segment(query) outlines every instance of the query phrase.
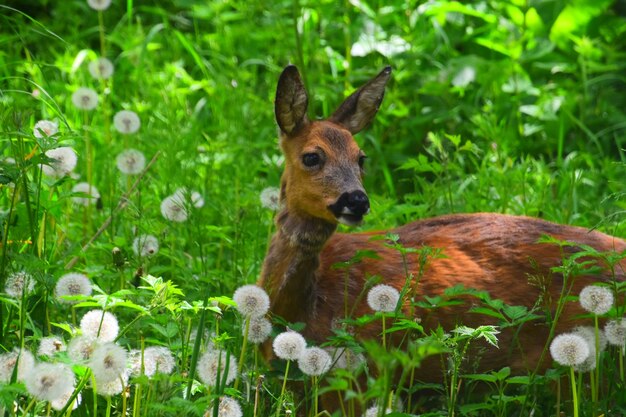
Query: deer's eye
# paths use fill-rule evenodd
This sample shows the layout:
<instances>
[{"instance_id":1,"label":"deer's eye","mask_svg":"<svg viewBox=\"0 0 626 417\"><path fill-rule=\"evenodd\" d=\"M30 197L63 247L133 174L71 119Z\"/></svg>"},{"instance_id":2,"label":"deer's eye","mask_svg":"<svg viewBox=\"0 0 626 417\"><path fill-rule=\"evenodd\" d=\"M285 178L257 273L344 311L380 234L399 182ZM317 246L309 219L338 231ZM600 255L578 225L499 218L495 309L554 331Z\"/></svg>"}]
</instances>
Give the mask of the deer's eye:
<instances>
[{"instance_id":1,"label":"deer's eye","mask_svg":"<svg viewBox=\"0 0 626 417\"><path fill-rule=\"evenodd\" d=\"M359 158L358 163L360 168L363 169L365 162L365 161L367 158L368 157L364 155L360 155Z\"/></svg>"},{"instance_id":2,"label":"deer's eye","mask_svg":"<svg viewBox=\"0 0 626 417\"><path fill-rule=\"evenodd\" d=\"M302 161L305 166L310 168L315 167L319 165L321 161L319 154L315 153L307 153L302 156Z\"/></svg>"}]
</instances>

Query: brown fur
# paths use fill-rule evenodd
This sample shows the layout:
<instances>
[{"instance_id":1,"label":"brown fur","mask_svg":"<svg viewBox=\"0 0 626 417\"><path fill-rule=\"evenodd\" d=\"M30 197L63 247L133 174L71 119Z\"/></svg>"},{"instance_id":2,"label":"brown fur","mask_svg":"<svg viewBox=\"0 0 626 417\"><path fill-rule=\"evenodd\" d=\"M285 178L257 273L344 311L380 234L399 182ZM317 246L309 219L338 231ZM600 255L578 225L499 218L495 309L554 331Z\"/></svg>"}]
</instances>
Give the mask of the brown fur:
<instances>
[{"instance_id":1,"label":"brown fur","mask_svg":"<svg viewBox=\"0 0 626 417\"><path fill-rule=\"evenodd\" d=\"M385 71L346 100L330 121L309 121L301 110L307 96L296 71L290 66L281 77L276 105L278 123L282 130L281 146L286 157L281 196L283 208L276 220L278 230L271 243L259 282L270 294L271 313L291 322L305 322L304 336L320 344L330 335L333 322L344 317L344 284L347 276L348 301L358 300L368 276L377 275L385 283L401 290L406 278L400 253L371 238L386 232L342 234L334 233L338 220L328 208L343 193L362 188L358 160L362 153L351 135L367 124L376 111L389 73ZM511 305L521 305L532 309L543 295L540 287L529 282L530 276L543 277L549 294L543 294L545 305L553 310L560 296L564 280L562 276L551 272L552 268L562 264L562 259L579 249L569 246L562 249L557 245L537 242L544 235L592 247L601 252L615 251L620 253L626 251L626 241L599 232L577 227L555 224L539 219L488 213L443 216L411 223L390 231L399 236L399 243L408 248L432 247L441 250L442 257L430 260L415 290L418 297L441 295L445 289L460 284L468 288L488 291L492 297ZM506 365L517 371L535 368L548 337L546 322L532 321L520 329L518 346L512 346L513 331L505 331L499 337L500 349L489 348L481 360L482 369L498 369ZM459 324L474 326L496 322L483 315L469 313L473 300L468 297L468 303L450 308L437 309L430 313L419 308L413 312L427 330L441 325L447 332ZM557 327L557 333L566 330L577 323L576 316L583 313L577 303L569 302ZM613 278L606 269L599 275L575 277L572 294L578 294L584 286ZM333 268L335 264L347 262L362 250L375 250L381 259L365 259L346 270ZM432 360L419 369L419 379L434 381L441 379L439 363ZM310 152L320 152L325 160L323 166L312 170L302 165L301 156ZM358 332L360 338L378 338L381 328L373 324ZM408 256L408 271L416 276L420 274L417 254ZM364 300L355 306L353 318L372 312ZM625 280L626 261L622 261L615 270L616 280ZM406 301L402 310L407 314L413 311ZM298 104L296 111L289 112L291 101Z\"/></svg>"}]
</instances>

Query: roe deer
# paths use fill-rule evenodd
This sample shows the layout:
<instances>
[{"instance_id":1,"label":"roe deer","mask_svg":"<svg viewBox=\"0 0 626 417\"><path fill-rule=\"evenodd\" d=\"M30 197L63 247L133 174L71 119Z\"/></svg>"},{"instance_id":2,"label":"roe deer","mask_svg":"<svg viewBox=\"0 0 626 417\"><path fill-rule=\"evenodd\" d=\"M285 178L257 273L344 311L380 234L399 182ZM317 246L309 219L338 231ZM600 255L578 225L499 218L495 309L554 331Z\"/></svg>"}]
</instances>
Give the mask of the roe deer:
<instances>
[{"instance_id":1,"label":"roe deer","mask_svg":"<svg viewBox=\"0 0 626 417\"><path fill-rule=\"evenodd\" d=\"M259 285L265 288L271 299L271 313L288 321L305 323L304 337L320 343L332 334L333 321L344 317L344 300L355 304L353 318L372 312L361 295L368 276L379 275L383 282L400 290L405 283L406 275L401 254L371 237L383 235L387 232L335 233L338 223L357 226L369 211L370 204L362 184L364 154L352 137L374 118L383 98L385 86L391 75L390 66L347 98L329 119L312 121L307 118L308 97L297 68L289 65L280 75L275 100L275 116L281 132L280 145L285 156L285 165L280 188L281 210L276 218L277 231L273 237L262 270ZM404 247L419 248L425 246L439 249L445 257L430 260L425 270L420 272L417 254L408 254L407 265L409 273L421 276L414 290L418 296L435 296L458 284L484 291L510 305L532 307L543 294L545 303L553 300L552 310L560 296L564 278L550 269L562 264L562 257L581 250L574 245L561 248L557 245L537 242L544 236L588 246L602 252L615 251L619 253L626 251L626 242L622 239L582 228L557 224L534 218L488 213L445 215L417 221L392 230ZM514 331L500 333L500 349L490 348L481 357L483 369L499 369L507 365L517 372L536 368L549 334L549 329L545 322L533 321L519 329L517 346L510 346ZM469 304L438 309L433 313L409 306L408 300L403 300L402 311L420 318L427 331L440 325L448 332L457 324L475 326L488 323L484 315L468 314ZM583 312L577 302L567 302L555 332L560 332L580 323L573 319ZM600 274L576 276L570 294L577 295L584 286L614 277L606 270ZM441 380L440 362L427 360L418 371L420 380ZM334 269L333 265L349 261L360 250L376 251L380 259L363 259L346 270ZM359 331L360 338L380 337L381 328L371 325ZM614 278L621 281L625 279L626 260L622 259L615 267ZM529 283L529 276L546 276L546 289Z\"/></svg>"}]
</instances>

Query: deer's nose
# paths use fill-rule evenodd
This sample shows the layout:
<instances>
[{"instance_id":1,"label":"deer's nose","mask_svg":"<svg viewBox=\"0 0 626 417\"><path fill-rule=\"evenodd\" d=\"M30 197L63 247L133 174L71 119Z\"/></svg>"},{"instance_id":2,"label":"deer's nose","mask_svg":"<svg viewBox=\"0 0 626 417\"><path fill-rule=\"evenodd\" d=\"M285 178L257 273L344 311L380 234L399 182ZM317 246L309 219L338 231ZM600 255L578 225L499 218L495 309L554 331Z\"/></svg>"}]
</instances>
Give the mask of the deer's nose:
<instances>
[{"instance_id":1,"label":"deer's nose","mask_svg":"<svg viewBox=\"0 0 626 417\"><path fill-rule=\"evenodd\" d=\"M346 208L350 210L351 214L357 216L363 216L369 212L370 205L369 200L366 194L362 190L358 190L352 192L348 194L346 204Z\"/></svg>"}]
</instances>

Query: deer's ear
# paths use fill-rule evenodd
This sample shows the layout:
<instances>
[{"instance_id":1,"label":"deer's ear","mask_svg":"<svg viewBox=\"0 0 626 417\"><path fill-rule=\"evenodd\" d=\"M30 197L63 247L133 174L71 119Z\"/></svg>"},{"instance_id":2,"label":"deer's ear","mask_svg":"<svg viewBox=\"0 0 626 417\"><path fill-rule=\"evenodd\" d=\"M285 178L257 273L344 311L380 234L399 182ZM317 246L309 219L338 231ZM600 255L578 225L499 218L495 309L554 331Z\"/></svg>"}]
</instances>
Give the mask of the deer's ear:
<instances>
[{"instance_id":1,"label":"deer's ear","mask_svg":"<svg viewBox=\"0 0 626 417\"><path fill-rule=\"evenodd\" d=\"M390 77L391 73L391 67L387 66L378 75L347 98L328 120L342 125L353 134L355 134L364 128L373 119L377 112L382 101L386 84Z\"/></svg>"},{"instance_id":2,"label":"deer's ear","mask_svg":"<svg viewBox=\"0 0 626 417\"><path fill-rule=\"evenodd\" d=\"M307 116L308 98L307 93L297 68L293 65L289 65L282 72L279 79L276 93L275 104L275 114L278 125L283 132L288 135L293 135L305 125L309 122Z\"/></svg>"}]
</instances>

